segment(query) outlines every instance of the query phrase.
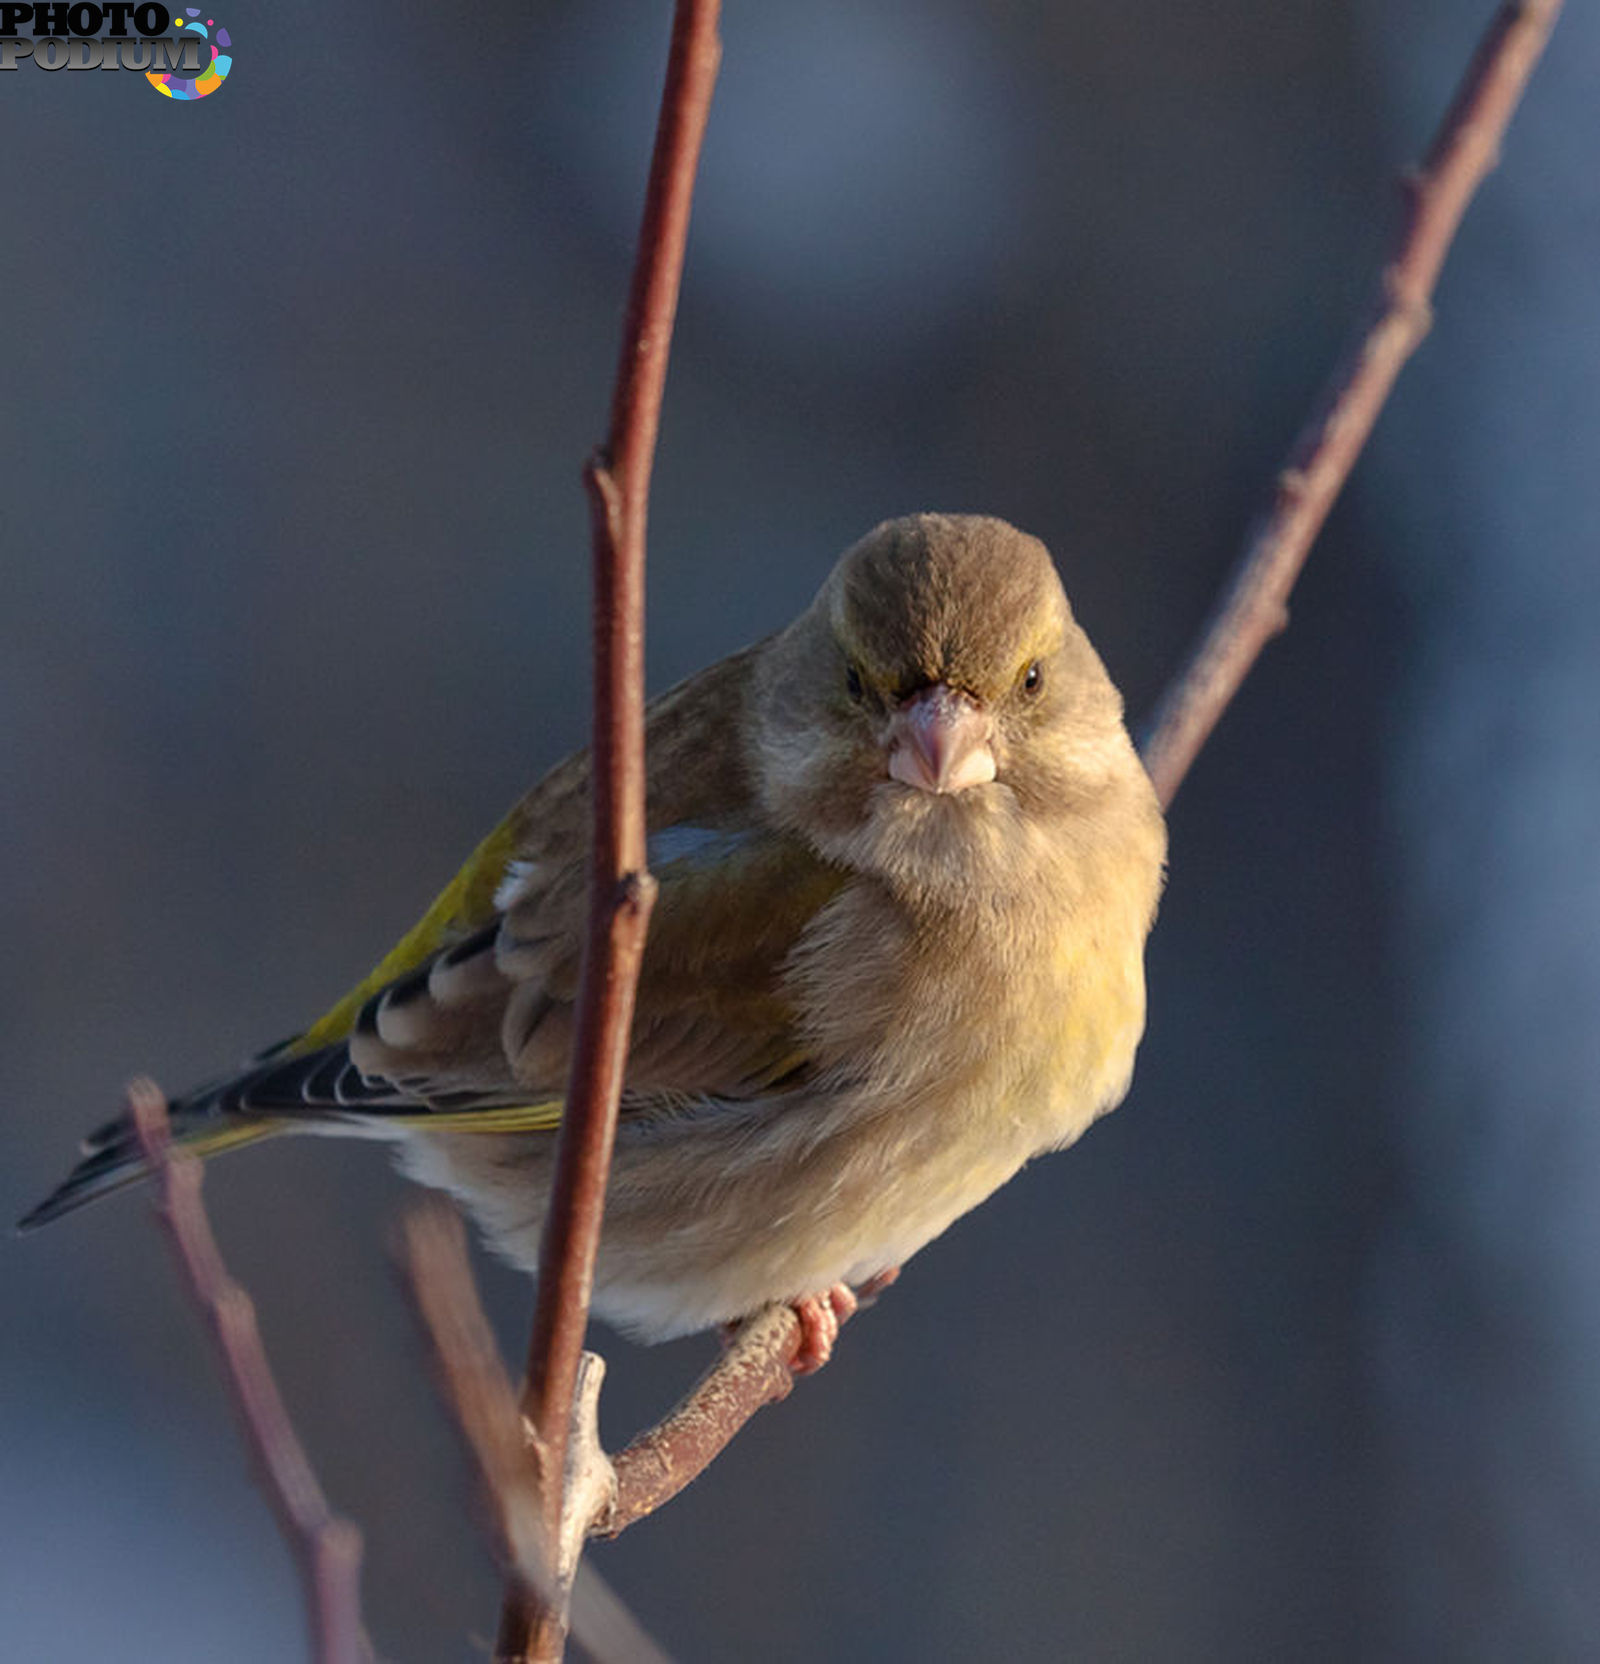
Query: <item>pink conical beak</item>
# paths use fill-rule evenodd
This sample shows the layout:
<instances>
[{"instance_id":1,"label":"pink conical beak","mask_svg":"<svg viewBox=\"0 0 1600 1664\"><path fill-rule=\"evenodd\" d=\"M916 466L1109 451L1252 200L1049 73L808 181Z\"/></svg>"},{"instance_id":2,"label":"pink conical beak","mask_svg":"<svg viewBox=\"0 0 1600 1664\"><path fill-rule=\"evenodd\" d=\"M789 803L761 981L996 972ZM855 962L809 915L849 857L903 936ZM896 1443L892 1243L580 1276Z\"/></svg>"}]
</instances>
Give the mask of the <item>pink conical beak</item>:
<instances>
[{"instance_id":1,"label":"pink conical beak","mask_svg":"<svg viewBox=\"0 0 1600 1664\"><path fill-rule=\"evenodd\" d=\"M892 778L932 793L955 793L996 779L991 720L978 703L968 695L941 683L926 687L902 702L891 719L888 734L888 772Z\"/></svg>"}]
</instances>

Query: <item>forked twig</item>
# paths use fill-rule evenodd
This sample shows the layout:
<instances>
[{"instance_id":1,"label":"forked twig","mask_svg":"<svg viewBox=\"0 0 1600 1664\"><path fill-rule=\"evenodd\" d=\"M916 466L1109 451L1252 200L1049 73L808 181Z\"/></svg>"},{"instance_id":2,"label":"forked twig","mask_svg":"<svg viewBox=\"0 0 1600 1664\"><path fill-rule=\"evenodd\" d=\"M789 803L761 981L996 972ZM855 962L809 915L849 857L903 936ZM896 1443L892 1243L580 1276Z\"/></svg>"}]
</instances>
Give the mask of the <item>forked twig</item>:
<instances>
[{"instance_id":1,"label":"forked twig","mask_svg":"<svg viewBox=\"0 0 1600 1664\"><path fill-rule=\"evenodd\" d=\"M127 1104L142 1151L157 1186L157 1203L187 1287L214 1333L224 1374L261 1481L302 1573L314 1655L320 1664L370 1664L373 1655L361 1618L359 1588L362 1538L352 1523L333 1514L291 1422L268 1363L250 1297L227 1272L202 1203L202 1165L197 1157L173 1146L166 1099L154 1081L138 1077L127 1088Z\"/></svg>"},{"instance_id":2,"label":"forked twig","mask_svg":"<svg viewBox=\"0 0 1600 1664\"><path fill-rule=\"evenodd\" d=\"M593 828L590 904L571 1061L550 1202L541 1244L540 1272L523 1408L545 1462L545 1528L550 1542L560 1538L567 1446L637 983L655 885L646 871L643 642L645 535L649 486L696 173L720 54L718 0L678 0L606 444L586 470L593 520L594 618ZM563 1604L513 1582L503 1604L496 1657L508 1661L560 1659L566 1625Z\"/></svg>"},{"instance_id":3,"label":"forked twig","mask_svg":"<svg viewBox=\"0 0 1600 1664\"><path fill-rule=\"evenodd\" d=\"M717 60L717 0L680 0L607 448L586 471L594 510L596 676L594 883L579 1016L523 1406L545 1472L568 1477L568 1437L635 984L652 893L643 851L642 618L645 506L692 188ZM1409 210L1372 319L1292 449L1268 514L1252 537L1195 651L1162 700L1142 753L1165 805L1268 639L1285 625L1287 595L1403 364L1426 332L1435 281L1468 201L1496 160L1502 136L1560 10L1560 0L1526 0L1500 8L1431 149L1409 182ZM501 1507L502 1531L522 1573L508 1592L496 1658L517 1663L560 1658L576 1549L558 1550L553 1583L525 1544L616 1533L665 1502L701 1471L761 1406L788 1395L800 1325L786 1307L757 1314L673 1413L615 1458L615 1488L591 1485L578 1512L561 1509L562 1483L539 1486L517 1437L514 1407L472 1296L447 1283L435 1286L433 1317L453 1404ZM370 1659L357 1599L359 1535L329 1511L270 1377L248 1298L225 1273L200 1203L198 1162L171 1147L165 1104L152 1082L134 1082L128 1100L188 1285L212 1323L248 1440L304 1574L318 1659L328 1664Z\"/></svg>"},{"instance_id":4,"label":"forked twig","mask_svg":"<svg viewBox=\"0 0 1600 1664\"><path fill-rule=\"evenodd\" d=\"M552 1555L548 1550L541 1499L540 1453L523 1435L514 1389L503 1367L473 1279L460 1217L443 1198L433 1197L410 1209L403 1222L404 1264L419 1314L431 1343L442 1392L473 1455L494 1510L498 1551L514 1577L546 1603L561 1601L560 1584L570 1581L590 1518L610 1512L617 1484L600 1444L595 1416L600 1375L598 1358L592 1380L580 1373L580 1396L588 1415L578 1423L589 1434L571 1454L568 1494L577 1497L577 1508L567 1510L572 1530ZM599 1576L586 1567L573 1584L570 1601L571 1631L597 1664L665 1664L666 1656Z\"/></svg>"},{"instance_id":5,"label":"forked twig","mask_svg":"<svg viewBox=\"0 0 1600 1664\"><path fill-rule=\"evenodd\" d=\"M1427 328L1429 297L1465 207L1498 156L1500 141L1560 9L1560 0L1503 5L1486 32L1425 160L1408 180L1409 212L1395 251L1385 268L1378 312L1333 378L1316 414L1295 442L1268 519L1251 538L1229 587L1184 669L1169 687L1142 751L1162 802L1169 805L1190 764L1264 645L1285 624L1285 601L1310 547L1380 410L1398 371ZM597 1534L613 1535L667 1500L699 1473L759 1408L784 1396L800 1329L793 1313L778 1307L746 1325L751 1352L738 1339L663 1423L638 1438L615 1460L620 1490L614 1511L596 1523Z\"/></svg>"}]
</instances>

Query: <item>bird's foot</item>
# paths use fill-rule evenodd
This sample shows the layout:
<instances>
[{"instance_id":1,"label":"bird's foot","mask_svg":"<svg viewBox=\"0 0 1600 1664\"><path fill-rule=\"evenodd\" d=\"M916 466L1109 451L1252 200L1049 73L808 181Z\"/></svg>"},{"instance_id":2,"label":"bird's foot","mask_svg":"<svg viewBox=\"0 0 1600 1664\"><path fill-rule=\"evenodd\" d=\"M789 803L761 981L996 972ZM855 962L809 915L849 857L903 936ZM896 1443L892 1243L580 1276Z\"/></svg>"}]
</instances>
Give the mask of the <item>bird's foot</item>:
<instances>
[{"instance_id":1,"label":"bird's foot","mask_svg":"<svg viewBox=\"0 0 1600 1664\"><path fill-rule=\"evenodd\" d=\"M840 1281L824 1293L800 1298L788 1303L800 1325L799 1341L790 1366L796 1376L814 1373L829 1361L842 1324L859 1310L870 1306L882 1292L898 1279L901 1268L894 1265L854 1288ZM720 1341L725 1350L739 1334L745 1320L736 1320L720 1326Z\"/></svg>"},{"instance_id":2,"label":"bird's foot","mask_svg":"<svg viewBox=\"0 0 1600 1664\"><path fill-rule=\"evenodd\" d=\"M809 1375L822 1368L829 1360L842 1323L855 1313L859 1305L858 1297L850 1286L841 1282L823 1293L805 1296L791 1302L790 1306L799 1322L800 1336L790 1367L796 1376Z\"/></svg>"}]
</instances>

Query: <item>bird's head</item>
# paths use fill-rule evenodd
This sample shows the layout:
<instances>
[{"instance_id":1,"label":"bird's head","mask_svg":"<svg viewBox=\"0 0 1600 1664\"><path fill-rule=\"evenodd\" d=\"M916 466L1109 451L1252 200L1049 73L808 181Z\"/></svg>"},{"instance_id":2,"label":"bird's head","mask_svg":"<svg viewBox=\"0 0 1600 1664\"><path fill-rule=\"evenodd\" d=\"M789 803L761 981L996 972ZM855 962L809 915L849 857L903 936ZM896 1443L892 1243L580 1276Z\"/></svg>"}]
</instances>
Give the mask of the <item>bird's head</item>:
<instances>
[{"instance_id":1,"label":"bird's head","mask_svg":"<svg viewBox=\"0 0 1600 1664\"><path fill-rule=\"evenodd\" d=\"M1031 833L1047 834L1137 765L1121 723L1121 700L1072 614L1049 554L1041 543L999 520L975 516L921 515L885 522L842 556L809 610L769 645L760 668L756 739L762 795L768 810L833 860L927 890L993 885L993 868L1024 881L1039 875L1025 856Z\"/></svg>"}]
</instances>

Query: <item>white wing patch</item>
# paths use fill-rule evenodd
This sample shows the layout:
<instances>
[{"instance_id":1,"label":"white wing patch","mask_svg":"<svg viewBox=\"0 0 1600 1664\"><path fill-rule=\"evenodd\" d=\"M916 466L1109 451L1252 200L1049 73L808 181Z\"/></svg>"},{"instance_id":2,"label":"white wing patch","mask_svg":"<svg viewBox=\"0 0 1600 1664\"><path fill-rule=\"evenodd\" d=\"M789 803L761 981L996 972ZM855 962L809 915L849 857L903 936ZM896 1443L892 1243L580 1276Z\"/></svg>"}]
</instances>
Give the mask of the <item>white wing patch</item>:
<instances>
[{"instance_id":1,"label":"white wing patch","mask_svg":"<svg viewBox=\"0 0 1600 1664\"><path fill-rule=\"evenodd\" d=\"M509 910L529 889L533 888L540 871L539 863L530 860L514 859L509 862L505 873L495 893L494 904L497 911L504 912Z\"/></svg>"}]
</instances>

